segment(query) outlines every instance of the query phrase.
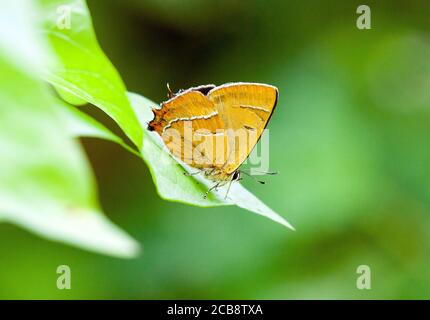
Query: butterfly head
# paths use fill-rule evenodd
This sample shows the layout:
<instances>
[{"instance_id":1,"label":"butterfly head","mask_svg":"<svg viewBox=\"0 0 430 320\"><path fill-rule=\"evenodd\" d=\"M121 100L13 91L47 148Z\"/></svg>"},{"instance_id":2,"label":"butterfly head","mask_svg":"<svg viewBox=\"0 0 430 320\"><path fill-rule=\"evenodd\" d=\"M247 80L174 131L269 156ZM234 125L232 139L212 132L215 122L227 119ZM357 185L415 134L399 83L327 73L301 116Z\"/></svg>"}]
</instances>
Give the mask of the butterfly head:
<instances>
[{"instance_id":1,"label":"butterfly head","mask_svg":"<svg viewBox=\"0 0 430 320\"><path fill-rule=\"evenodd\" d=\"M232 181L237 181L241 180L241 172L238 170L237 170L233 172L232 177Z\"/></svg>"}]
</instances>

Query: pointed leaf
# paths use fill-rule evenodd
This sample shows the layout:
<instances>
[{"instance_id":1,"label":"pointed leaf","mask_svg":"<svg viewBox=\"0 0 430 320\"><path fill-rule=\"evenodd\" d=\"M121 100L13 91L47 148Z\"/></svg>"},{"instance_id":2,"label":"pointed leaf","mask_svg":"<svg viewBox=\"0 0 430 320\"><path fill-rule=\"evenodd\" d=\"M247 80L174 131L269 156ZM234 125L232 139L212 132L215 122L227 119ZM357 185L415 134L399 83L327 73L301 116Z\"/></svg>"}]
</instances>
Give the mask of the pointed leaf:
<instances>
[{"instance_id":1,"label":"pointed leaf","mask_svg":"<svg viewBox=\"0 0 430 320\"><path fill-rule=\"evenodd\" d=\"M234 204L250 211L264 216L295 230L286 220L267 206L238 182L233 183L232 187L228 195L227 199L224 199L227 192L227 186L219 188L218 191L214 191L210 193L208 199L204 199L203 194L214 184L200 175L194 176L187 176L183 174L187 172L190 173L196 171L183 164L181 164L170 155L159 137L155 132L146 131L142 149L142 155L150 169L158 191L161 197L167 200L181 202L199 206L229 205ZM155 103L143 97L133 93L129 93L129 98L134 109L143 128L147 127L148 122L152 120L153 116L151 109L158 107Z\"/></svg>"}]
</instances>

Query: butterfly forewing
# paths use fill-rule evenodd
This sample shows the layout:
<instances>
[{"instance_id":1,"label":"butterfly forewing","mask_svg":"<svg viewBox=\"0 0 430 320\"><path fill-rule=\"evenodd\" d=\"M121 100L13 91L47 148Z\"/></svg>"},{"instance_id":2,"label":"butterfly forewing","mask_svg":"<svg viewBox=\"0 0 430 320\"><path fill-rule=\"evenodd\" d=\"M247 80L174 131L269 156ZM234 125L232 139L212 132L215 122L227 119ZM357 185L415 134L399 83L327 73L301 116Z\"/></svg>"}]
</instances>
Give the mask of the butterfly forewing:
<instances>
[{"instance_id":1,"label":"butterfly forewing","mask_svg":"<svg viewBox=\"0 0 430 320\"><path fill-rule=\"evenodd\" d=\"M224 123L218 111L213 103L201 91L187 90L177 95L168 101L163 103L160 109L153 109L155 115L154 120L149 123L149 127L159 133L170 152L177 158L193 167L202 169L221 168L225 162L226 156L226 152L223 147L227 143L227 139L224 133Z\"/></svg>"}]
</instances>

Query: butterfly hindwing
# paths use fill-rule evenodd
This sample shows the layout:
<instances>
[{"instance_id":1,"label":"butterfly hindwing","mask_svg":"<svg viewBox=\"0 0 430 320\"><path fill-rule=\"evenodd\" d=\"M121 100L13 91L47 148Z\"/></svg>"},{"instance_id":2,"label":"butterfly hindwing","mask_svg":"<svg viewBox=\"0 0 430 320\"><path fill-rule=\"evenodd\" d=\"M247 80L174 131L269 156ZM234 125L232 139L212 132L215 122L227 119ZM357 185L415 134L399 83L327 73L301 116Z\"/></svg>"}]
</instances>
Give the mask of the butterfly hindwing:
<instances>
[{"instance_id":1,"label":"butterfly hindwing","mask_svg":"<svg viewBox=\"0 0 430 320\"><path fill-rule=\"evenodd\" d=\"M278 94L277 88L269 85L252 83L233 83L220 86L213 89L208 93L208 97L214 104L219 113L222 117L226 130L230 129L230 134L228 138L228 160L223 169L226 173L232 173L244 162L257 143L269 121L276 105ZM246 136L246 143L239 141L242 136Z\"/></svg>"}]
</instances>

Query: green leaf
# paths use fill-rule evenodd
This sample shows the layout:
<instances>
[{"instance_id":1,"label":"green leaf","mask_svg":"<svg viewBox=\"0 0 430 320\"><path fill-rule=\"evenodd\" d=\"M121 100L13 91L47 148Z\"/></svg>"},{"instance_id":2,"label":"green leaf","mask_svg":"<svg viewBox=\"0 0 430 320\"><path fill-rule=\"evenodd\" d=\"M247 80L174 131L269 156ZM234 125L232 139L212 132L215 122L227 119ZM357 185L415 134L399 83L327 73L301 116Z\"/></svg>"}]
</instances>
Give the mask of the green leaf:
<instances>
[{"instance_id":1,"label":"green leaf","mask_svg":"<svg viewBox=\"0 0 430 320\"><path fill-rule=\"evenodd\" d=\"M150 170L160 196L167 200L181 202L204 207L234 204L238 206L259 214L292 228L283 218L274 212L238 183L234 184L228 198L224 200L225 188L221 188L216 192L212 192L206 200L203 195L212 183L200 176L189 177L183 174L191 169L179 163L166 152L161 141L157 135L148 131L143 134L148 122L152 117L149 107L154 104L143 97L133 94L128 94L132 107L126 98L125 89L115 70L97 45L88 11L83 1L39 0L47 13L44 20L44 29L56 53L61 59L61 65L52 64L46 79L60 90L60 94L70 103L75 103L65 92L98 106L113 118L138 147ZM125 146L124 142L98 124L90 123L89 119L84 117L76 117L76 112L73 119L81 121L81 134L87 136L96 136L113 141ZM71 10L71 28L59 30L57 23L58 17L56 11L59 5L67 5Z\"/></svg>"},{"instance_id":2,"label":"green leaf","mask_svg":"<svg viewBox=\"0 0 430 320\"><path fill-rule=\"evenodd\" d=\"M150 170L159 193L161 197L167 200L174 201L200 206L231 205L233 204L250 211L266 217L287 227L294 230L294 228L281 216L272 210L245 188L238 182L233 183L226 200L227 186L223 187L218 190L210 193L208 199L203 198L204 193L214 184L200 175L187 176L183 173L196 171L183 164L180 164L170 155L157 134L148 130L145 132L142 150L142 155ZM153 116L151 109L158 107L155 103L146 98L134 93L128 93L129 98L142 127L146 129L148 122L152 120Z\"/></svg>"},{"instance_id":3,"label":"green leaf","mask_svg":"<svg viewBox=\"0 0 430 320\"><path fill-rule=\"evenodd\" d=\"M0 210L4 219L19 225L45 237L77 245L87 249L117 256L127 257L134 256L138 250L138 245L128 236L104 218L97 203L93 177L78 145L63 133L62 125L54 115L53 99L47 95L46 88L8 65L4 59L0 59L1 77L0 108ZM22 95L21 88L25 88L26 92Z\"/></svg>"},{"instance_id":4,"label":"green leaf","mask_svg":"<svg viewBox=\"0 0 430 320\"><path fill-rule=\"evenodd\" d=\"M185 165L180 163L171 156L165 148L160 138L153 132L147 131L144 136L143 144L141 152L142 157L150 169L158 193L163 199L203 207L208 207L226 205L235 205L266 217L286 226L294 230L294 228L282 217L272 210L246 189L238 182L233 183L227 199L224 198L227 191L226 188L220 188L218 192L211 192L206 200L203 195L213 183L200 176L186 176L185 173L194 171ZM127 149L130 149L121 139L90 117L77 110L68 110L62 115L67 118L71 118L66 122L74 124L68 126L71 133L77 136L85 136L96 137L113 141L123 146ZM144 97L130 92L128 96L142 126L146 128L148 121L152 120L153 114L151 109L156 107L155 103Z\"/></svg>"},{"instance_id":5,"label":"green leaf","mask_svg":"<svg viewBox=\"0 0 430 320\"><path fill-rule=\"evenodd\" d=\"M84 100L81 99L75 95L74 95L68 91L64 90L59 87L54 87L56 91L61 98L63 100L70 104L75 106L79 106L86 105L88 102Z\"/></svg>"},{"instance_id":6,"label":"green leaf","mask_svg":"<svg viewBox=\"0 0 430 320\"><path fill-rule=\"evenodd\" d=\"M55 100L49 93L49 89L35 78L35 72L41 68L35 61L30 62L22 58L24 53L11 54L17 47L0 33L0 214L1 220L16 224L46 238L79 246L83 248L119 257L131 257L136 255L140 248L133 239L111 223L102 215L97 199L95 183L87 162L80 147L65 131L61 119L56 112L62 106L57 106ZM34 28L30 28L33 9L30 2L17 0L11 5L3 5L0 14L0 21L8 21L8 37L17 39L18 34L26 34L27 38L22 40L32 52L39 52L44 57L50 55L34 32Z\"/></svg>"},{"instance_id":7,"label":"green leaf","mask_svg":"<svg viewBox=\"0 0 430 320\"><path fill-rule=\"evenodd\" d=\"M56 58L41 44L42 40L34 35L35 25L35 17L40 15L39 8L31 1L17 0L4 3L2 2L0 13L0 50L4 57L10 58L8 62L19 68L24 69L30 72L36 73L42 71L42 66L50 60L54 60Z\"/></svg>"},{"instance_id":8,"label":"green leaf","mask_svg":"<svg viewBox=\"0 0 430 320\"><path fill-rule=\"evenodd\" d=\"M71 103L81 104L85 101L97 106L114 119L135 145L140 148L142 145L143 131L139 124L127 98L125 87L115 68L104 54L97 43L88 9L84 1L78 0L39 0L38 2L42 10L42 30L58 58L59 62L50 62L44 78L59 89L61 96ZM70 29L66 22L70 17Z\"/></svg>"}]
</instances>

